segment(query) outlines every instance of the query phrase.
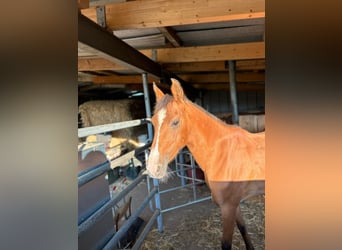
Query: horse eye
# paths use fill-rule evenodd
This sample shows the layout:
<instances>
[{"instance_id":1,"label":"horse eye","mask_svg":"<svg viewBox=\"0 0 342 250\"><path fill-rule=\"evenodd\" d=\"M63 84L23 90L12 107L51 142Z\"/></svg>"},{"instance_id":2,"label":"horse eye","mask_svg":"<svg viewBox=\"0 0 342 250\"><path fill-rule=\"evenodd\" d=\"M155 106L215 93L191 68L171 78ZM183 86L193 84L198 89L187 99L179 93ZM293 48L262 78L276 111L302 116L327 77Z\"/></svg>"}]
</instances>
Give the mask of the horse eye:
<instances>
[{"instance_id":1,"label":"horse eye","mask_svg":"<svg viewBox=\"0 0 342 250\"><path fill-rule=\"evenodd\" d=\"M174 120L173 122L172 120L171 126L175 127L176 126L179 124L179 120Z\"/></svg>"}]
</instances>

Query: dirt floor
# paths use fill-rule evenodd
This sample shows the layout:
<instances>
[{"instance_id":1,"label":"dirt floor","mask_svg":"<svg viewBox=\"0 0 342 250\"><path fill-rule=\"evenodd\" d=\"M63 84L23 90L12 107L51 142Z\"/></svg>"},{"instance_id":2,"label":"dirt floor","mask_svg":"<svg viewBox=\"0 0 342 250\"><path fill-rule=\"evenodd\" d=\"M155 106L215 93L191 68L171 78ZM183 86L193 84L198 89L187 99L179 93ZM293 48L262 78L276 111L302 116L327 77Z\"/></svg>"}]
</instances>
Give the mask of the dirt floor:
<instances>
[{"instance_id":1,"label":"dirt floor","mask_svg":"<svg viewBox=\"0 0 342 250\"><path fill-rule=\"evenodd\" d=\"M222 232L222 226L219 208L210 199L201 202L162 213L163 225L163 233L158 232L156 223L141 246L140 250L178 250L221 249L221 245L220 241ZM264 229L264 196L260 195L241 204L241 209L246 222L248 231L256 250L264 249L265 232ZM161 194L161 200L162 210L194 200L193 195L193 187L186 187L175 191ZM144 180L131 192L133 209L140 204L147 194L147 181ZM243 240L236 227L233 236L233 245L232 249L245 249ZM205 183L200 186L196 186L196 191L197 199L206 197L210 197L210 191ZM162 190L181 185L180 178L175 176L165 183L160 185L160 190ZM146 223L152 214L149 205L140 216Z\"/></svg>"}]
</instances>

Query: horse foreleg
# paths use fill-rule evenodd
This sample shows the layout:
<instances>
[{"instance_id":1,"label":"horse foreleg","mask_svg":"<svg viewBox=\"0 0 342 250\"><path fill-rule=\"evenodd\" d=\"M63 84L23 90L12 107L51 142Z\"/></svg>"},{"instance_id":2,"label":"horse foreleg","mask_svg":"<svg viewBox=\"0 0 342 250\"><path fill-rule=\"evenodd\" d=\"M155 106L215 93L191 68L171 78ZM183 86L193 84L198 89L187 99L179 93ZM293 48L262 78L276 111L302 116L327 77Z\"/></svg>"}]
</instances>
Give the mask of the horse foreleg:
<instances>
[{"instance_id":1,"label":"horse foreleg","mask_svg":"<svg viewBox=\"0 0 342 250\"><path fill-rule=\"evenodd\" d=\"M230 205L223 205L223 203L220 207L223 226L222 245L221 244L222 250L231 250L232 244L232 238L235 224L236 212L236 207L233 206L229 204Z\"/></svg>"},{"instance_id":2,"label":"horse foreleg","mask_svg":"<svg viewBox=\"0 0 342 250\"><path fill-rule=\"evenodd\" d=\"M242 236L245 243L246 247L247 250L253 250L254 248L252 244L251 240L247 231L246 225L243 218L241 213L240 206L238 206L236 210L236 223L239 230Z\"/></svg>"}]
</instances>

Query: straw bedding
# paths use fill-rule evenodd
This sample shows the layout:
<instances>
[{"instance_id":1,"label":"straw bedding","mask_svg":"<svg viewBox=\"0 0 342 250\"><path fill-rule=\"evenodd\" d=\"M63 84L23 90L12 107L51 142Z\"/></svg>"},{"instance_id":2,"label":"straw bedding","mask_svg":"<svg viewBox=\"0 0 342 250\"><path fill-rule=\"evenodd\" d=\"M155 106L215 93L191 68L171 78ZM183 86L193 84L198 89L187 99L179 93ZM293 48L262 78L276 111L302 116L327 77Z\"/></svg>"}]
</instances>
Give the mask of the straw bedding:
<instances>
[{"instance_id":1,"label":"straw bedding","mask_svg":"<svg viewBox=\"0 0 342 250\"><path fill-rule=\"evenodd\" d=\"M210 200L171 211L163 214L164 226L164 232L160 234L156 226L149 234L142 245L141 250L178 250L182 249L186 250L203 249L221 249L220 243L222 232L222 225L219 208ZM241 204L241 209L247 225L246 225L255 249L265 249L264 244L264 196L260 195L249 200ZM245 249L245 244L236 226L233 237L233 245L232 249ZM192 194L191 188L177 193L177 199L186 197ZM200 187L202 193L207 192L210 196L210 192L206 185Z\"/></svg>"}]
</instances>

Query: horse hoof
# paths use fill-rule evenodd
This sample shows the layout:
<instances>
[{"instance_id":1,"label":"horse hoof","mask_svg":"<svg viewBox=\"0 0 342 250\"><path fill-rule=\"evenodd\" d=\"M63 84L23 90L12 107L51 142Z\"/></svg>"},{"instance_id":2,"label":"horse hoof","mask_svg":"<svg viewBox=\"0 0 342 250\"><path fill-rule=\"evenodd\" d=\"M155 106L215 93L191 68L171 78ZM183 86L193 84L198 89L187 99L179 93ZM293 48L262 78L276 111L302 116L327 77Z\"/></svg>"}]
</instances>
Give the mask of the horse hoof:
<instances>
[{"instance_id":1,"label":"horse hoof","mask_svg":"<svg viewBox=\"0 0 342 250\"><path fill-rule=\"evenodd\" d=\"M231 244L228 242L222 242L221 247L222 250L231 250Z\"/></svg>"}]
</instances>

